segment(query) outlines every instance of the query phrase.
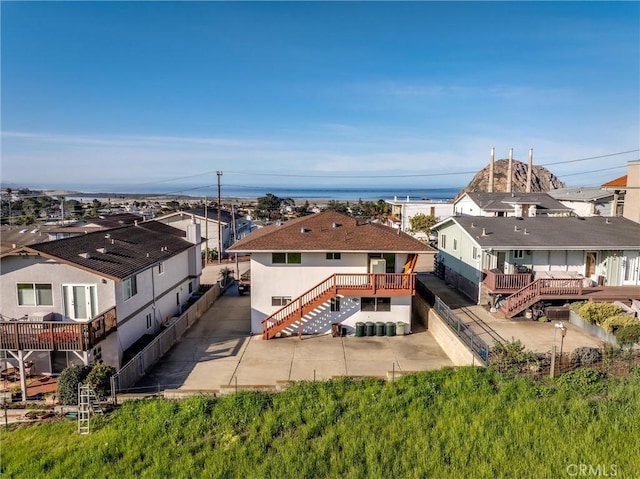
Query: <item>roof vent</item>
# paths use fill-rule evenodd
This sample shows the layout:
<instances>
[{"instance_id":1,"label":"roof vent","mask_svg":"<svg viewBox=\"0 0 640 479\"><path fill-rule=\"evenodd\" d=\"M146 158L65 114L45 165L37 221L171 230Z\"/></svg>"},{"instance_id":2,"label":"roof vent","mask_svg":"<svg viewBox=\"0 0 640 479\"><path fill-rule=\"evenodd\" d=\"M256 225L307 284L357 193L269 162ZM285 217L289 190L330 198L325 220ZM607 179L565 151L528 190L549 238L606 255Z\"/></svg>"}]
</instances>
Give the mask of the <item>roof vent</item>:
<instances>
[{"instance_id":1,"label":"roof vent","mask_svg":"<svg viewBox=\"0 0 640 479\"><path fill-rule=\"evenodd\" d=\"M113 238L111 241L111 244L115 244L115 240Z\"/></svg>"},{"instance_id":2,"label":"roof vent","mask_svg":"<svg viewBox=\"0 0 640 479\"><path fill-rule=\"evenodd\" d=\"M29 230L27 229L23 229L18 232L21 234L23 234L27 232Z\"/></svg>"},{"instance_id":3,"label":"roof vent","mask_svg":"<svg viewBox=\"0 0 640 479\"><path fill-rule=\"evenodd\" d=\"M528 233L526 227L523 232L523 234L527 235L530 234L529 231Z\"/></svg>"},{"instance_id":4,"label":"roof vent","mask_svg":"<svg viewBox=\"0 0 640 479\"><path fill-rule=\"evenodd\" d=\"M146 253L146 257L149 258L150 256L150 254L148 253Z\"/></svg>"},{"instance_id":5,"label":"roof vent","mask_svg":"<svg viewBox=\"0 0 640 479\"><path fill-rule=\"evenodd\" d=\"M107 249L103 247L99 248L97 248L96 251L100 253L104 253L103 254L107 252Z\"/></svg>"},{"instance_id":6,"label":"roof vent","mask_svg":"<svg viewBox=\"0 0 640 479\"><path fill-rule=\"evenodd\" d=\"M486 228L483 228L482 231L482 236L487 236Z\"/></svg>"},{"instance_id":7,"label":"roof vent","mask_svg":"<svg viewBox=\"0 0 640 479\"><path fill-rule=\"evenodd\" d=\"M475 228L476 227L475 223L472 222L471 224L471 228Z\"/></svg>"},{"instance_id":8,"label":"roof vent","mask_svg":"<svg viewBox=\"0 0 640 479\"><path fill-rule=\"evenodd\" d=\"M607 224L611 224L611 222L609 218L606 218L605 223Z\"/></svg>"},{"instance_id":9,"label":"roof vent","mask_svg":"<svg viewBox=\"0 0 640 479\"><path fill-rule=\"evenodd\" d=\"M337 222L333 222L332 225L333 228L337 228L341 226L342 226L342 224Z\"/></svg>"},{"instance_id":10,"label":"roof vent","mask_svg":"<svg viewBox=\"0 0 640 479\"><path fill-rule=\"evenodd\" d=\"M304 234L309 232L310 230L304 227L303 226L300 230L301 233Z\"/></svg>"},{"instance_id":11,"label":"roof vent","mask_svg":"<svg viewBox=\"0 0 640 479\"><path fill-rule=\"evenodd\" d=\"M282 226L283 224L283 222L279 220L276 222L277 227L278 226Z\"/></svg>"},{"instance_id":12,"label":"roof vent","mask_svg":"<svg viewBox=\"0 0 640 479\"><path fill-rule=\"evenodd\" d=\"M519 228L516 224L514 227L514 231L517 232L519 231Z\"/></svg>"},{"instance_id":13,"label":"roof vent","mask_svg":"<svg viewBox=\"0 0 640 479\"><path fill-rule=\"evenodd\" d=\"M91 257L90 253L86 252L82 252L84 253L79 253L79 256L86 259L92 258Z\"/></svg>"},{"instance_id":14,"label":"roof vent","mask_svg":"<svg viewBox=\"0 0 640 479\"><path fill-rule=\"evenodd\" d=\"M105 234L105 239L110 239L111 237L109 233Z\"/></svg>"}]
</instances>

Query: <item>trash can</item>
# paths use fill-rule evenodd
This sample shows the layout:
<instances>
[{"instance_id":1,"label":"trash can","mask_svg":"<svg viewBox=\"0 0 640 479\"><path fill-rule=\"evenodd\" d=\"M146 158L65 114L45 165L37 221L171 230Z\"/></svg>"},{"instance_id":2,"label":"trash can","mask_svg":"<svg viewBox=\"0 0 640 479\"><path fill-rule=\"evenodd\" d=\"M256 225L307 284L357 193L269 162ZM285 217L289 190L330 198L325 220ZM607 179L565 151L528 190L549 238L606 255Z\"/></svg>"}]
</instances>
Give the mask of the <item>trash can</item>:
<instances>
[{"instance_id":1,"label":"trash can","mask_svg":"<svg viewBox=\"0 0 640 479\"><path fill-rule=\"evenodd\" d=\"M376 336L384 336L385 332L385 326L384 322L377 322L376 325Z\"/></svg>"},{"instance_id":2,"label":"trash can","mask_svg":"<svg viewBox=\"0 0 640 479\"><path fill-rule=\"evenodd\" d=\"M395 336L396 332L396 324L393 322L387 322L386 325L386 336Z\"/></svg>"},{"instance_id":3,"label":"trash can","mask_svg":"<svg viewBox=\"0 0 640 479\"><path fill-rule=\"evenodd\" d=\"M365 324L362 322L357 322L355 326L355 330L356 337L363 337L365 334Z\"/></svg>"},{"instance_id":4,"label":"trash can","mask_svg":"<svg viewBox=\"0 0 640 479\"><path fill-rule=\"evenodd\" d=\"M340 337L342 328L340 323L332 323L332 336L335 337Z\"/></svg>"},{"instance_id":5,"label":"trash can","mask_svg":"<svg viewBox=\"0 0 640 479\"><path fill-rule=\"evenodd\" d=\"M399 336L401 336L405 334L405 323L400 321L398 323L397 321L396 334Z\"/></svg>"},{"instance_id":6,"label":"trash can","mask_svg":"<svg viewBox=\"0 0 640 479\"><path fill-rule=\"evenodd\" d=\"M375 332L374 328L375 326L376 325L372 322L366 322L366 336L374 336Z\"/></svg>"}]
</instances>

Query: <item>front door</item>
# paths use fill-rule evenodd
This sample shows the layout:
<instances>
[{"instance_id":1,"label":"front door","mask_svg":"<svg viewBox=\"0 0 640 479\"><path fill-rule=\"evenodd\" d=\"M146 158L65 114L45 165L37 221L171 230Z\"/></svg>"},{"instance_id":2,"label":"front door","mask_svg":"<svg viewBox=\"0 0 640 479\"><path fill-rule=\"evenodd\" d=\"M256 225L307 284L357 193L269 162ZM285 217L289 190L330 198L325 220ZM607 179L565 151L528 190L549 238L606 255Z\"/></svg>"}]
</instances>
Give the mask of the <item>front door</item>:
<instances>
[{"instance_id":1,"label":"front door","mask_svg":"<svg viewBox=\"0 0 640 479\"><path fill-rule=\"evenodd\" d=\"M586 263L585 272L585 277L589 278L595 275L596 269L597 256L597 252L590 251L586 252L585 265Z\"/></svg>"},{"instance_id":2,"label":"front door","mask_svg":"<svg viewBox=\"0 0 640 479\"><path fill-rule=\"evenodd\" d=\"M86 320L91 319L97 315L97 310L96 285L63 285L63 292L65 316L71 319L78 320Z\"/></svg>"},{"instance_id":3,"label":"front door","mask_svg":"<svg viewBox=\"0 0 640 479\"><path fill-rule=\"evenodd\" d=\"M625 251L623 258L623 285L636 285L640 284L640 253L636 251Z\"/></svg>"},{"instance_id":4,"label":"front door","mask_svg":"<svg viewBox=\"0 0 640 479\"><path fill-rule=\"evenodd\" d=\"M498 252L497 253L497 263L496 268L502 272L502 273L506 273L506 252L504 251L500 251Z\"/></svg>"}]
</instances>

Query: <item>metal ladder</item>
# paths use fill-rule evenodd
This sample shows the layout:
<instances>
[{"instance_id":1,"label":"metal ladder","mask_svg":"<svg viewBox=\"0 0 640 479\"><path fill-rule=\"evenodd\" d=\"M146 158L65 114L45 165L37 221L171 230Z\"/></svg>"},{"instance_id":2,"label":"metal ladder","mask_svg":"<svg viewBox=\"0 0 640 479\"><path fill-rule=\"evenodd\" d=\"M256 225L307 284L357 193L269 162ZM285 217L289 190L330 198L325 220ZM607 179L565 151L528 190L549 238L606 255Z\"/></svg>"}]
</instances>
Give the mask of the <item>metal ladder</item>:
<instances>
[{"instance_id":1,"label":"metal ladder","mask_svg":"<svg viewBox=\"0 0 640 479\"><path fill-rule=\"evenodd\" d=\"M82 435L86 435L90 433L90 413L103 414L103 410L101 406L96 393L92 386L88 384L78 383L78 433Z\"/></svg>"}]
</instances>

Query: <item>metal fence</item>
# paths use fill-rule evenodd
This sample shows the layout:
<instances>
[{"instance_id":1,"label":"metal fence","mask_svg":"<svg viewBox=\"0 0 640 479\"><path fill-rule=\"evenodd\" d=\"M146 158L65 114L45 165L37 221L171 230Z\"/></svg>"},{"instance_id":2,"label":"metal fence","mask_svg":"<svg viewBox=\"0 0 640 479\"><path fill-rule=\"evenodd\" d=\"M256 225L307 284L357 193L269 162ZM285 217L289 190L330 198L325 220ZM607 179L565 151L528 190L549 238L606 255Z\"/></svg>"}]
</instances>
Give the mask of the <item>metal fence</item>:
<instances>
[{"instance_id":1,"label":"metal fence","mask_svg":"<svg viewBox=\"0 0 640 479\"><path fill-rule=\"evenodd\" d=\"M213 304L221 294L220 284L214 284L180 316L170 322L165 329L149 344L118 371L111 379L112 398L115 402L116 393L126 392L130 388L142 377L146 374L149 370L183 335Z\"/></svg>"},{"instance_id":2,"label":"metal fence","mask_svg":"<svg viewBox=\"0 0 640 479\"><path fill-rule=\"evenodd\" d=\"M482 360L486 366L489 362L489 356L490 346L473 331L471 327L455 314L439 297L435 296L434 308L463 342L470 348L472 352Z\"/></svg>"}]
</instances>

